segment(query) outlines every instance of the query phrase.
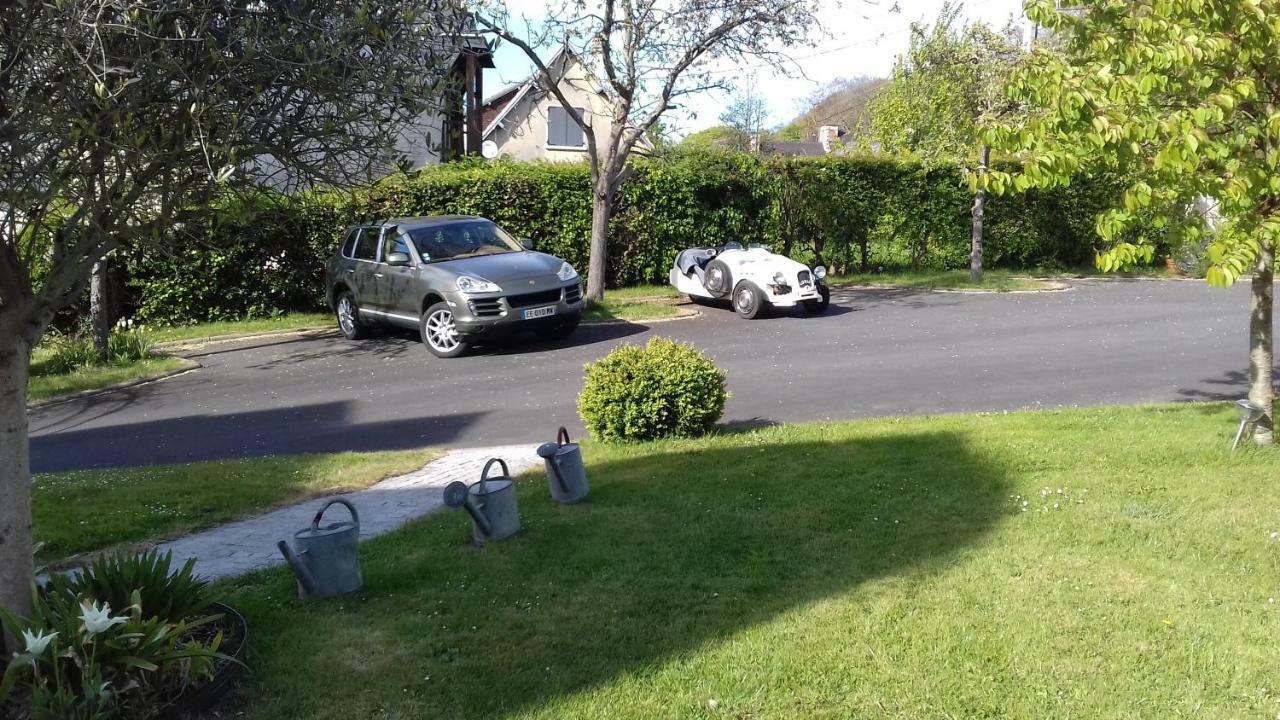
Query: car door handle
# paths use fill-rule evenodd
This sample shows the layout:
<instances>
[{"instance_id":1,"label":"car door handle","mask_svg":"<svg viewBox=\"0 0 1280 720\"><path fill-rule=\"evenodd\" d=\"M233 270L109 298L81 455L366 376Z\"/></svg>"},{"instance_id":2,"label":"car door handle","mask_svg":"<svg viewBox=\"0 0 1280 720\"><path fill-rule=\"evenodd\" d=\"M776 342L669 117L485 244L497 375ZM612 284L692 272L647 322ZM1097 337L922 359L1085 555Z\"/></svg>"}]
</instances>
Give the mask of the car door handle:
<instances>
[{"instance_id":1,"label":"car door handle","mask_svg":"<svg viewBox=\"0 0 1280 720\"><path fill-rule=\"evenodd\" d=\"M377 278L382 278L384 274L380 273L374 273L374 277Z\"/></svg>"},{"instance_id":2,"label":"car door handle","mask_svg":"<svg viewBox=\"0 0 1280 720\"><path fill-rule=\"evenodd\" d=\"M346 270L347 275L348 274L354 274L355 271L354 268L350 268Z\"/></svg>"}]
</instances>

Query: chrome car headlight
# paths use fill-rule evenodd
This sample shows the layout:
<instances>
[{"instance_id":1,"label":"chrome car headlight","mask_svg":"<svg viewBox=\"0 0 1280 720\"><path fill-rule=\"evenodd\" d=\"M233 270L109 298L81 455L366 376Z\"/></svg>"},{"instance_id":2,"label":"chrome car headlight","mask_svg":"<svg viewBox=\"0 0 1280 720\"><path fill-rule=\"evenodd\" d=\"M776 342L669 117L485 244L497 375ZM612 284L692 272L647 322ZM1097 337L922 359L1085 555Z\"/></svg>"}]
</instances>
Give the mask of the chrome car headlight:
<instances>
[{"instance_id":1,"label":"chrome car headlight","mask_svg":"<svg viewBox=\"0 0 1280 720\"><path fill-rule=\"evenodd\" d=\"M786 285L786 277L782 272L778 272L774 274L772 279L776 285Z\"/></svg>"},{"instance_id":2,"label":"chrome car headlight","mask_svg":"<svg viewBox=\"0 0 1280 720\"><path fill-rule=\"evenodd\" d=\"M567 262L563 262L557 273L559 280L563 282L566 282L579 276L574 268Z\"/></svg>"},{"instance_id":3,"label":"chrome car headlight","mask_svg":"<svg viewBox=\"0 0 1280 720\"><path fill-rule=\"evenodd\" d=\"M827 274L826 268L823 266L818 266L813 269L813 274L816 279L820 280L825 278Z\"/></svg>"},{"instance_id":4,"label":"chrome car headlight","mask_svg":"<svg viewBox=\"0 0 1280 720\"><path fill-rule=\"evenodd\" d=\"M462 275L456 279L456 286L459 291L463 293L474 293L499 292L500 288L495 284L486 280L473 276Z\"/></svg>"}]
</instances>

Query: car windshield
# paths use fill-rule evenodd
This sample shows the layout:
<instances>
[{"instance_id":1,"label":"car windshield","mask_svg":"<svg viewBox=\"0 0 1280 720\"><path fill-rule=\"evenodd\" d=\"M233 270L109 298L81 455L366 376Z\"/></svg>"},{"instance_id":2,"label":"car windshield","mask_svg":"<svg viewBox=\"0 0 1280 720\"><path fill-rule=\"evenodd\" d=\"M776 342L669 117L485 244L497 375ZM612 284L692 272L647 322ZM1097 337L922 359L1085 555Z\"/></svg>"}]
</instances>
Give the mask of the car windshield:
<instances>
[{"instance_id":1,"label":"car windshield","mask_svg":"<svg viewBox=\"0 0 1280 720\"><path fill-rule=\"evenodd\" d=\"M410 229L406 231L424 261L430 262L521 251L522 246L492 222L485 220L470 220L445 223Z\"/></svg>"}]
</instances>

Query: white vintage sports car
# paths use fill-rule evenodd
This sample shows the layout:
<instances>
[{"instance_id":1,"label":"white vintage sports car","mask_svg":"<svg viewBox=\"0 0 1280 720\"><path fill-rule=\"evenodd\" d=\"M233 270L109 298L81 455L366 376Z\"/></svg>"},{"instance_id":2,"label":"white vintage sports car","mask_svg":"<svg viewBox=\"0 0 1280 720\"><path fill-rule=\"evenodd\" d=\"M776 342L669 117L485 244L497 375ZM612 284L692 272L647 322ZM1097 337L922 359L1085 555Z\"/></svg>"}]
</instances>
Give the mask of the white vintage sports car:
<instances>
[{"instance_id":1,"label":"white vintage sports car","mask_svg":"<svg viewBox=\"0 0 1280 720\"><path fill-rule=\"evenodd\" d=\"M669 275L670 284L696 302L729 299L740 316L749 319L757 317L766 306L789 307L800 305L810 314L822 314L829 305L829 290L824 281L826 270L821 266L811 268L760 246L743 247L740 243L730 242L721 247L685 249L678 254Z\"/></svg>"}]
</instances>

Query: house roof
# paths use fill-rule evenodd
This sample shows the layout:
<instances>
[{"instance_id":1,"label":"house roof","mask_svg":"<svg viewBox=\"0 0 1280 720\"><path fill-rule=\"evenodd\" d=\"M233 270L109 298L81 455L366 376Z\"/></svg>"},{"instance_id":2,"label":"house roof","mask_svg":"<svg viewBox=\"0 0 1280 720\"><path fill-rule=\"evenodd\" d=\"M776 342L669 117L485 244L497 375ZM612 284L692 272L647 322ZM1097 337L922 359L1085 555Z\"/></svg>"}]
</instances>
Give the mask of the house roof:
<instances>
[{"instance_id":1,"label":"house roof","mask_svg":"<svg viewBox=\"0 0 1280 720\"><path fill-rule=\"evenodd\" d=\"M827 154L822 143L815 141L775 141L762 142L762 151L767 154L790 156L821 156Z\"/></svg>"},{"instance_id":2,"label":"house roof","mask_svg":"<svg viewBox=\"0 0 1280 720\"><path fill-rule=\"evenodd\" d=\"M489 138L505 118L536 85L540 72L536 68L527 78L513 89L509 89L482 106L482 124L484 128L482 137ZM568 56L565 46L560 46L555 53L545 64L549 69L555 69L563 64ZM557 71L563 74L563 66Z\"/></svg>"}]
</instances>

